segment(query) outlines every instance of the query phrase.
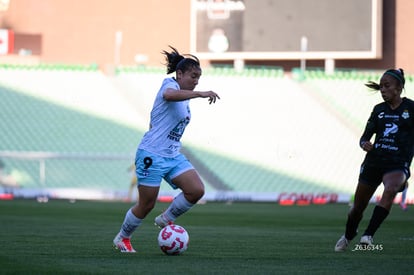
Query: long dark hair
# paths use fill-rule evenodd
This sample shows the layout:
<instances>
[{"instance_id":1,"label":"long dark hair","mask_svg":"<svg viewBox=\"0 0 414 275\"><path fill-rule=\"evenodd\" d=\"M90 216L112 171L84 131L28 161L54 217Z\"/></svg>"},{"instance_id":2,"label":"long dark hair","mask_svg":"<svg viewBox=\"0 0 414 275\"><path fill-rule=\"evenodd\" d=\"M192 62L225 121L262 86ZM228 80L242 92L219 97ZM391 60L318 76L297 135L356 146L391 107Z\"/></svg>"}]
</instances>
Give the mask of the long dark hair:
<instances>
[{"instance_id":1,"label":"long dark hair","mask_svg":"<svg viewBox=\"0 0 414 275\"><path fill-rule=\"evenodd\" d=\"M400 68L398 69L390 69L386 71L385 71L383 75L388 74L386 75L390 75L396 79L397 79L401 87L401 90L404 89L405 83L404 70ZM368 87L373 90L378 91L380 90L380 86L378 83L371 81L365 84Z\"/></svg>"},{"instance_id":2,"label":"long dark hair","mask_svg":"<svg viewBox=\"0 0 414 275\"><path fill-rule=\"evenodd\" d=\"M185 72L190 69L194 67L200 68L200 64L199 60L196 56L189 54L185 54L183 55L179 53L177 49L171 46L169 46L172 51L171 52L163 51L162 54L164 54L166 59L167 73L168 74L172 73L178 70Z\"/></svg>"}]
</instances>

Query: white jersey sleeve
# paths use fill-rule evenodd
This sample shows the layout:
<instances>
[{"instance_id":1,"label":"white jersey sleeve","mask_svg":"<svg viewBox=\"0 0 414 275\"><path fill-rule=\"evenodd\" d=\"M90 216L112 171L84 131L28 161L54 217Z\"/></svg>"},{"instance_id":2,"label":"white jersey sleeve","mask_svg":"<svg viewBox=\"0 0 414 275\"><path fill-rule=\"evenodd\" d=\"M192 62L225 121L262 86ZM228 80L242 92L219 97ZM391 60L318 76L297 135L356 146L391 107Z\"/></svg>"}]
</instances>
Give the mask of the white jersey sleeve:
<instances>
[{"instance_id":1,"label":"white jersey sleeve","mask_svg":"<svg viewBox=\"0 0 414 275\"><path fill-rule=\"evenodd\" d=\"M189 106L189 100L173 102L165 100L163 96L164 92L168 88L179 90L180 88L177 82L172 78L165 78L158 92L151 112L150 121L150 130L144 134L138 149L143 149L152 153L167 157L173 157L179 154L181 146L180 140L186 127L190 121L191 117Z\"/></svg>"}]
</instances>

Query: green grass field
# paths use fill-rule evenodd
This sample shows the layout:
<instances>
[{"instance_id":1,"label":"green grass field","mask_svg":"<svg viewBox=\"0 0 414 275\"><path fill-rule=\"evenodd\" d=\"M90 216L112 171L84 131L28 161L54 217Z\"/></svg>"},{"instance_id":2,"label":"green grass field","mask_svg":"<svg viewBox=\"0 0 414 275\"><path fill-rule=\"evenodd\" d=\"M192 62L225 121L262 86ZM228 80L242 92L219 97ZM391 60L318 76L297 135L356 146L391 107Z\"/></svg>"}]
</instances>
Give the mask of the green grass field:
<instances>
[{"instance_id":1,"label":"green grass field","mask_svg":"<svg viewBox=\"0 0 414 275\"><path fill-rule=\"evenodd\" d=\"M209 203L197 206L175 222L187 228L191 241L188 250L180 256L165 256L158 247L156 239L159 231L152 223L154 217L166 208L167 204L159 203L139 230L135 233L132 242L138 253L132 254L123 254L112 247L112 240L119 229L125 213L130 205L126 203L80 201L73 203L66 201L50 201L46 203L39 203L33 200L17 200L13 201L0 201L0 274L209 274L351 274L355 272L367 274L413 274L414 266L414 209L403 212L397 205L375 236L375 244L382 244L383 250L369 251L352 251L357 239L346 253L334 253L333 247L343 231L348 206L344 204L336 204L321 206L283 206L267 203ZM374 206L370 205L360 227L365 227Z\"/></svg>"}]
</instances>

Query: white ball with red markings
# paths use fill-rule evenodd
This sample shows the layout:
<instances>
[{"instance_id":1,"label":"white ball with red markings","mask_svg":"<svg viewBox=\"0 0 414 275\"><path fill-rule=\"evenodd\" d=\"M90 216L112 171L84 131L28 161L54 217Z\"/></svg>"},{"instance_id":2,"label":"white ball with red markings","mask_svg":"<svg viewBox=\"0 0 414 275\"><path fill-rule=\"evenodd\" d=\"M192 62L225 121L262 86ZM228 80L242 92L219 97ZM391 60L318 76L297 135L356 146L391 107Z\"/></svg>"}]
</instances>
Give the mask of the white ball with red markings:
<instances>
[{"instance_id":1,"label":"white ball with red markings","mask_svg":"<svg viewBox=\"0 0 414 275\"><path fill-rule=\"evenodd\" d=\"M187 250L189 242L189 236L186 230L181 226L176 224L172 224L165 227L159 232L158 239L158 243L160 248L165 254L170 255L178 255L182 253Z\"/></svg>"}]
</instances>

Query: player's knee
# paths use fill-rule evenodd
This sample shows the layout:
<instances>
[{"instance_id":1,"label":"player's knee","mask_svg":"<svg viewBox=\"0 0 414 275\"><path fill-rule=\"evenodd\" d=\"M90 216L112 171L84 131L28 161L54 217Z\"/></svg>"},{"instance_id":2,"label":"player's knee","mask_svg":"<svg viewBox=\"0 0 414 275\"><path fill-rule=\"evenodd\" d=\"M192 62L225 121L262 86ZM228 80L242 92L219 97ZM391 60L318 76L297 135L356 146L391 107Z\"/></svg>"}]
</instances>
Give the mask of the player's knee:
<instances>
[{"instance_id":1,"label":"player's knee","mask_svg":"<svg viewBox=\"0 0 414 275\"><path fill-rule=\"evenodd\" d=\"M184 194L187 200L192 203L195 203L203 197L205 192L204 187L205 186L201 186L199 187L193 188L190 190L184 191Z\"/></svg>"},{"instance_id":2,"label":"player's knee","mask_svg":"<svg viewBox=\"0 0 414 275\"><path fill-rule=\"evenodd\" d=\"M201 199L204 196L205 192L204 186L203 186L199 188L195 191L195 194L194 194L197 200Z\"/></svg>"},{"instance_id":3,"label":"player's knee","mask_svg":"<svg viewBox=\"0 0 414 275\"><path fill-rule=\"evenodd\" d=\"M401 185L397 184L388 184L384 186L383 196L394 197L398 193L401 188Z\"/></svg>"},{"instance_id":4,"label":"player's knee","mask_svg":"<svg viewBox=\"0 0 414 275\"><path fill-rule=\"evenodd\" d=\"M146 201L142 199L142 200L140 199L133 209L133 213L137 215L136 216L140 218L144 218L154 209L156 202L156 200L150 200Z\"/></svg>"},{"instance_id":5,"label":"player's knee","mask_svg":"<svg viewBox=\"0 0 414 275\"><path fill-rule=\"evenodd\" d=\"M385 191L385 189L380 200L380 204L385 207L385 206L392 205L393 202L395 198L397 193L393 191Z\"/></svg>"},{"instance_id":6,"label":"player's knee","mask_svg":"<svg viewBox=\"0 0 414 275\"><path fill-rule=\"evenodd\" d=\"M148 213L154 209L156 202L157 201L150 201L146 203L143 207Z\"/></svg>"}]
</instances>

